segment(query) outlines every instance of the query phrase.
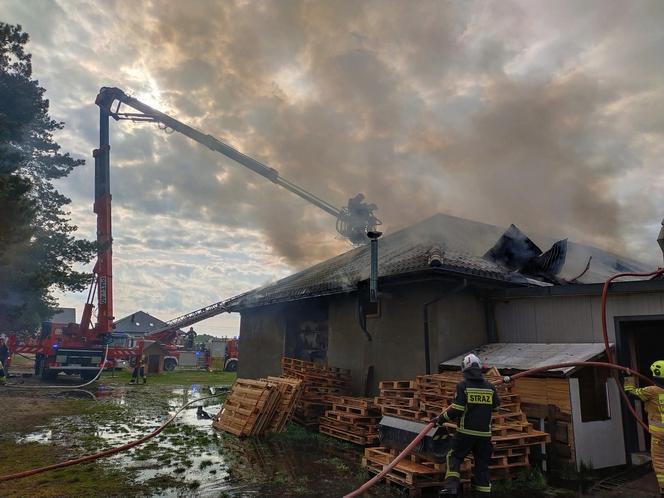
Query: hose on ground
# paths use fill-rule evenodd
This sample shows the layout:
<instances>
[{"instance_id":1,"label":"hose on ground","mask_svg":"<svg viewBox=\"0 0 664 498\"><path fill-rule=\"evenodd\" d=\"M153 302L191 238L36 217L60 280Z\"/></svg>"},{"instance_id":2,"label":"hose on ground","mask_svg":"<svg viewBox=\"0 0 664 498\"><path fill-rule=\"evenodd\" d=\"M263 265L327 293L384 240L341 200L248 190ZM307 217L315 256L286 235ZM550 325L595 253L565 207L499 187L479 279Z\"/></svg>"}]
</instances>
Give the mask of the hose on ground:
<instances>
[{"instance_id":1,"label":"hose on ground","mask_svg":"<svg viewBox=\"0 0 664 498\"><path fill-rule=\"evenodd\" d=\"M101 366L94 378L82 384L73 386L57 385L33 385L29 386L21 385L6 384L4 387L24 390L29 389L60 389L71 390L80 389L89 385L93 383L98 380L102 373L106 365L108 354L109 345L106 345L104 356Z\"/></svg>"},{"instance_id":2,"label":"hose on ground","mask_svg":"<svg viewBox=\"0 0 664 498\"><path fill-rule=\"evenodd\" d=\"M406 457L434 426L434 422L429 422L424 428L398 456L379 473L354 491L344 496L344 498L349 498L358 496L366 491L379 481L397 465L402 459Z\"/></svg>"},{"instance_id":3,"label":"hose on ground","mask_svg":"<svg viewBox=\"0 0 664 498\"><path fill-rule=\"evenodd\" d=\"M73 459L42 467L11 474L0 476L0 482L14 480L23 478L45 472L75 465L92 461L125 451L142 444L160 433L187 407L197 402L209 399L217 398L224 393L213 395L195 399L183 405L170 417L160 426L145 436L131 442L93 454Z\"/></svg>"},{"instance_id":4,"label":"hose on ground","mask_svg":"<svg viewBox=\"0 0 664 498\"><path fill-rule=\"evenodd\" d=\"M498 384L508 381L514 380L525 376L537 374L554 369L584 366L589 366L603 368L616 369L640 378L650 383L650 379L631 369L620 365L616 365L612 363L586 361L588 362L570 362L551 365L530 369L502 379ZM344 498L350 498L358 496L366 491L374 485L390 471L404 458L409 454L412 450L426 435L433 427L434 423L430 421L405 449L400 452L381 472L365 483L359 488L344 496Z\"/></svg>"}]
</instances>

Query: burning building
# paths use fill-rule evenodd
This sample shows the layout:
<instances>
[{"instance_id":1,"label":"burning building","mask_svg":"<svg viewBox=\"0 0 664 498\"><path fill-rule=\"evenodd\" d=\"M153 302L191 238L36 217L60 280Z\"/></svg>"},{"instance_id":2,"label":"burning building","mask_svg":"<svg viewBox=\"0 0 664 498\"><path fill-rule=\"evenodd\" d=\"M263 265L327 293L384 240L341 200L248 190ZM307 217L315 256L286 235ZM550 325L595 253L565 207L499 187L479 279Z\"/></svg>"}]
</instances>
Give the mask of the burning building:
<instances>
[{"instance_id":1,"label":"burning building","mask_svg":"<svg viewBox=\"0 0 664 498\"><path fill-rule=\"evenodd\" d=\"M280 358L284 355L351 369L355 394L375 394L379 380L406 379L437 371L441 363L491 344L601 344L600 294L603 282L616 272L648 270L642 263L586 245L522 233L516 226L505 228L440 214L381 238L378 266L378 302L369 299L370 246L359 247L274 283L233 298L230 308L241 313L240 349L242 353L241 377L257 377L280 374ZM628 281L613 283L608 302L609 335L621 363L645 371L655 355L664 356L664 341L657 335L664 325L664 280ZM625 425L625 451L606 465L624 463L628 453L646 448L645 438L629 418L621 419L615 384L609 378L592 379L568 383L573 389L598 391L597 406L587 406L583 438L588 441L606 426L592 423L612 419L613 428ZM574 359L574 346L569 346L570 357Z\"/></svg>"}]
</instances>

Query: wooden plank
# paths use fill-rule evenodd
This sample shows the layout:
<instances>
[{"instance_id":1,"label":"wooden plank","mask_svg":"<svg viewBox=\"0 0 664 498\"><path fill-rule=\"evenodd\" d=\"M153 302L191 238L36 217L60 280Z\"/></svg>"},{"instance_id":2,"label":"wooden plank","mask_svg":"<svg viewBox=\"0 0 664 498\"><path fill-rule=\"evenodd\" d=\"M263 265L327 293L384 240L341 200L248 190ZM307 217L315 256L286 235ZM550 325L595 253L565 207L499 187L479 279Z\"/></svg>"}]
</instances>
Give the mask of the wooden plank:
<instances>
[{"instance_id":1,"label":"wooden plank","mask_svg":"<svg viewBox=\"0 0 664 498\"><path fill-rule=\"evenodd\" d=\"M546 406L551 405L555 405L564 413L571 414L571 404L568 379L564 378L543 378L524 377L517 379L514 383L514 392L520 395L523 402Z\"/></svg>"}]
</instances>

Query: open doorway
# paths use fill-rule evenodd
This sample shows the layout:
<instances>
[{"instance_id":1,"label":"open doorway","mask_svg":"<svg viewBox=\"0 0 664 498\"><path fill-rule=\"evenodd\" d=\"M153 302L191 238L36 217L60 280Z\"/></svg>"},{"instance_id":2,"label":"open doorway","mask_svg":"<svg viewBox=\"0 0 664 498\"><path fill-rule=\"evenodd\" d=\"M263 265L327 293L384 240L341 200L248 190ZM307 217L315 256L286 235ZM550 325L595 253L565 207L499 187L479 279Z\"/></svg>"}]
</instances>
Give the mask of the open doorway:
<instances>
[{"instance_id":1,"label":"open doorway","mask_svg":"<svg viewBox=\"0 0 664 498\"><path fill-rule=\"evenodd\" d=\"M650 366L655 360L664 359L664 316L660 315L650 316L624 317L616 318L617 357L620 363L633 369L648 377L651 375ZM625 416L626 422L627 445L630 452L639 451L647 451L651 448L649 434L634 422L631 416ZM641 414L643 420L647 422L647 416L641 402L637 401L634 405Z\"/></svg>"},{"instance_id":2,"label":"open doorway","mask_svg":"<svg viewBox=\"0 0 664 498\"><path fill-rule=\"evenodd\" d=\"M285 356L318 363L325 364L327 360L328 338L328 307L326 302L322 300L310 300L304 304L294 305L288 310L286 325L286 337L284 351Z\"/></svg>"}]
</instances>

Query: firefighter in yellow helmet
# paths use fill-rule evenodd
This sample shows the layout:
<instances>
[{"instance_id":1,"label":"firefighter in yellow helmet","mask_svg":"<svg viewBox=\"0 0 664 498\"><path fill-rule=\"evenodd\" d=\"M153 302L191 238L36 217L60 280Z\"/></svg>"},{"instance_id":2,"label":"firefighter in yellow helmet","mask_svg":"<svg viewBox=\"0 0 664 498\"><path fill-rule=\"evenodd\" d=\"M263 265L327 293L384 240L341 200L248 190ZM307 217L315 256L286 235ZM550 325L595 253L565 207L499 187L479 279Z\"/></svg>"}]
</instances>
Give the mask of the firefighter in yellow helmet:
<instances>
[{"instance_id":1,"label":"firefighter in yellow helmet","mask_svg":"<svg viewBox=\"0 0 664 498\"><path fill-rule=\"evenodd\" d=\"M625 378L624 388L626 392L638 398L644 402L646 411L648 415L648 423L651 436L651 454L653 466L657 479L659 487L660 495L664 497L664 360L657 360L650 367L655 385L642 388L636 388L633 377Z\"/></svg>"}]
</instances>

